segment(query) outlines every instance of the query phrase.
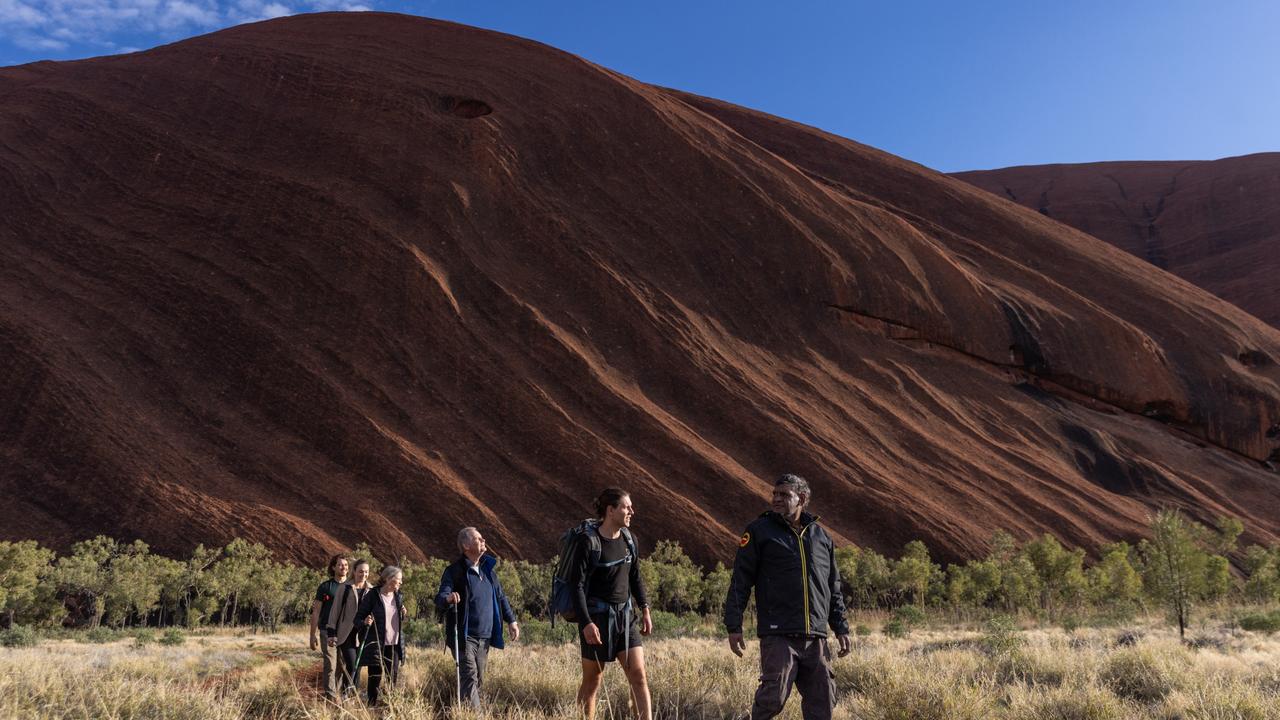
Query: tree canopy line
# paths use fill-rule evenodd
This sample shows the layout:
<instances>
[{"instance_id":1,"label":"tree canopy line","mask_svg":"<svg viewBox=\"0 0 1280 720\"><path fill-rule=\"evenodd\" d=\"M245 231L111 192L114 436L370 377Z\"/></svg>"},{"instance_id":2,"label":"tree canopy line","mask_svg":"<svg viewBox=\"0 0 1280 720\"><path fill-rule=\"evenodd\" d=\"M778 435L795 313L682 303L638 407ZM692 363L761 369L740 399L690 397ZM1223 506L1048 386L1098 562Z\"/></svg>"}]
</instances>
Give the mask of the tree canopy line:
<instances>
[{"instance_id":1,"label":"tree canopy line","mask_svg":"<svg viewBox=\"0 0 1280 720\"><path fill-rule=\"evenodd\" d=\"M1280 546L1238 548L1243 523L1225 516L1208 528L1171 509L1152 516L1148 537L1133 545L1119 541L1101 545L1091 560L1083 548L1068 549L1049 533L1020 543L1005 531L996 532L987 556L944 567L932 559L928 547L918 539L907 544L897 559L860 547L837 548L836 558L848 606L862 610L931 607L967 612L1031 613L1057 620L1070 613L1097 612L1124 618L1145 610L1166 609L1183 632L1196 605L1232 599L1266 604L1280 602ZM323 571L275 561L267 547L237 538L222 548L196 547L185 560L153 554L143 541L127 543L100 536L74 544L69 554L59 555L34 541L0 542L0 625L149 627L259 625L273 630L282 623L305 622ZM676 541L662 540L642 559L641 570L655 610L719 616L731 578L721 562L708 572L695 565ZM521 617L544 619L555 559L541 564L518 560L498 564L499 578ZM431 599L448 560L435 558L419 563L400 559L407 618L425 620L434 616ZM356 546L350 556L370 561L375 576L382 564L367 545ZM1241 572L1234 574L1228 556L1239 559Z\"/></svg>"}]
</instances>

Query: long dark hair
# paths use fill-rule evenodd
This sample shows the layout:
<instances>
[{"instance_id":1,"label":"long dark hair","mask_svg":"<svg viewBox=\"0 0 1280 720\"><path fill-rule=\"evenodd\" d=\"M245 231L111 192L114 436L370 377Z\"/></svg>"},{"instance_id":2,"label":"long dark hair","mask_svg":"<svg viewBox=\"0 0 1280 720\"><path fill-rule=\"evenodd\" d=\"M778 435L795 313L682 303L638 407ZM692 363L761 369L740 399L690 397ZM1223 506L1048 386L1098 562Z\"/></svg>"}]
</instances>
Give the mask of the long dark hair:
<instances>
[{"instance_id":1,"label":"long dark hair","mask_svg":"<svg viewBox=\"0 0 1280 720\"><path fill-rule=\"evenodd\" d=\"M629 492L620 488L615 487L611 487L603 490L597 497L594 502L594 510L597 517L603 520L608 507L617 507L620 503L621 499L629 496Z\"/></svg>"}]
</instances>

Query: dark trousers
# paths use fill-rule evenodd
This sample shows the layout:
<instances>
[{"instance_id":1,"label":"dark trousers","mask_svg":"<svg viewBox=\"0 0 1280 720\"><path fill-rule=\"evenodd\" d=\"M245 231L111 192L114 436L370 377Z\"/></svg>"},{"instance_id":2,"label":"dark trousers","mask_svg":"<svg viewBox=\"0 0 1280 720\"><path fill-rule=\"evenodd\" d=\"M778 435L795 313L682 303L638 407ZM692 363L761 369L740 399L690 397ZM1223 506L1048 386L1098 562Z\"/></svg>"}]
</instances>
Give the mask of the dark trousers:
<instances>
[{"instance_id":1,"label":"dark trousers","mask_svg":"<svg viewBox=\"0 0 1280 720\"><path fill-rule=\"evenodd\" d=\"M398 679L399 659L398 649L394 646L382 646L380 655L377 651L376 646L371 646L364 651L375 655L367 659L362 658L362 662L369 667L368 682L368 702L371 706L377 704L379 690L384 676L390 685L394 685Z\"/></svg>"},{"instance_id":2,"label":"dark trousers","mask_svg":"<svg viewBox=\"0 0 1280 720\"><path fill-rule=\"evenodd\" d=\"M760 682L751 710L751 720L768 720L781 712L794 684L802 696L801 710L804 720L830 720L835 702L835 695L830 650L825 638L772 636L760 638L761 670Z\"/></svg>"},{"instance_id":3,"label":"dark trousers","mask_svg":"<svg viewBox=\"0 0 1280 720\"><path fill-rule=\"evenodd\" d=\"M487 661L487 654L490 644L488 638L465 637L458 647L462 654L458 664L458 669L460 681L460 699L470 703L477 708L481 707L479 693L483 678ZM450 650L452 655L453 649L451 645Z\"/></svg>"},{"instance_id":4,"label":"dark trousers","mask_svg":"<svg viewBox=\"0 0 1280 720\"><path fill-rule=\"evenodd\" d=\"M351 688L358 688L359 680L360 666L357 662L357 657L359 653L359 644L353 636L348 642L338 646L339 654L342 665L341 689L345 693ZM371 648L368 652L374 652Z\"/></svg>"}]
</instances>

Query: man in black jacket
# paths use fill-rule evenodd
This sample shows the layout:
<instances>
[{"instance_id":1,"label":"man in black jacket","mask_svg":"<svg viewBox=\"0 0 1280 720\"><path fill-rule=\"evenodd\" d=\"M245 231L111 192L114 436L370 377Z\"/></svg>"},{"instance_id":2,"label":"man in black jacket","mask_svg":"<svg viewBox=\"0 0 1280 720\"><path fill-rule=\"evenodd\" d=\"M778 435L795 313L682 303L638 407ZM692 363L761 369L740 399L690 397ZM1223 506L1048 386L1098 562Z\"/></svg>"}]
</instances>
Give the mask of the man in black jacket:
<instances>
[{"instance_id":1,"label":"man in black jacket","mask_svg":"<svg viewBox=\"0 0 1280 720\"><path fill-rule=\"evenodd\" d=\"M826 636L834 630L842 657L850 651L849 633L831 538L805 510L811 497L808 483L798 475L785 474L776 481L772 497L772 509L750 524L740 540L724 610L731 651L741 657L746 646L743 636L743 612L754 586L758 618L757 631L761 644L761 678L751 710L751 720L768 720L781 712L794 683L802 697L802 713L805 720L828 720L832 715L835 699L831 670L831 653Z\"/></svg>"}]
</instances>

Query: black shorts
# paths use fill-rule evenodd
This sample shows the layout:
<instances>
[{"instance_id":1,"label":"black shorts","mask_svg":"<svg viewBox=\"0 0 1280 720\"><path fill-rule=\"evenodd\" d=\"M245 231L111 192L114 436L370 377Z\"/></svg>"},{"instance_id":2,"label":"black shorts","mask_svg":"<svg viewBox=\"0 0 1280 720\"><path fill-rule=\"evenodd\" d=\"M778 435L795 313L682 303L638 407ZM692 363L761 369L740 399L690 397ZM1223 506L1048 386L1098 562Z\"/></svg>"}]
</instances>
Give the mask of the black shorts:
<instances>
[{"instance_id":1,"label":"black shorts","mask_svg":"<svg viewBox=\"0 0 1280 720\"><path fill-rule=\"evenodd\" d=\"M633 607L630 613L630 627L629 634L624 632L623 620L624 612L614 612L614 621L611 633L608 629L608 613L592 614L591 619L600 631L602 645L589 645L582 633L585 624L579 624L579 639L582 659L602 663L615 661L617 655L627 649L641 647L640 619L641 611Z\"/></svg>"}]
</instances>

